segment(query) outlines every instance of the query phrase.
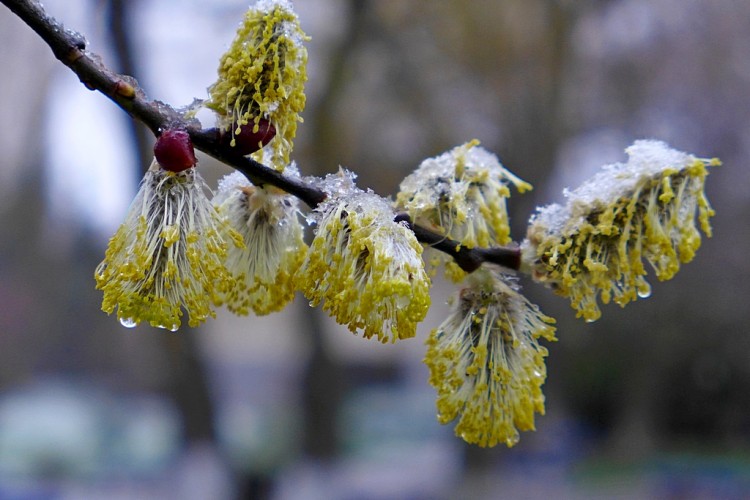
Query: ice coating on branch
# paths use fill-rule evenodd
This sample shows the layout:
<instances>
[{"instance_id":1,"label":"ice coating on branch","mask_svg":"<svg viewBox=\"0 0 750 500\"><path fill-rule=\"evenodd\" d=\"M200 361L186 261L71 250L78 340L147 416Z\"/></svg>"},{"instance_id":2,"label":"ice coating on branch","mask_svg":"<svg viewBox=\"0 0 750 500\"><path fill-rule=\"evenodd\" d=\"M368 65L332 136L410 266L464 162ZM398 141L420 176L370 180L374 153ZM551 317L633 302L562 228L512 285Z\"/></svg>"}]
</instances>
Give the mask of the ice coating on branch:
<instances>
[{"instance_id":1,"label":"ice coating on branch","mask_svg":"<svg viewBox=\"0 0 750 500\"><path fill-rule=\"evenodd\" d=\"M336 173L328 174L321 179L316 177L315 186L324 191L331 199L348 195L360 191L356 184L357 175L353 172L341 167Z\"/></svg>"},{"instance_id":2,"label":"ice coating on branch","mask_svg":"<svg viewBox=\"0 0 750 500\"><path fill-rule=\"evenodd\" d=\"M597 174L574 190L564 189L564 195L571 203L573 207L580 206L584 207L602 203L634 191L639 183L643 182L644 178L660 177L665 170L692 163L691 155L671 148L661 141L653 140L639 140L625 150L629 160L625 163L617 163L604 166Z\"/></svg>"},{"instance_id":3,"label":"ice coating on branch","mask_svg":"<svg viewBox=\"0 0 750 500\"><path fill-rule=\"evenodd\" d=\"M217 195L220 193L229 193L236 189L249 185L250 183L247 177L240 172L236 170L230 174L224 176L217 182Z\"/></svg>"},{"instance_id":4,"label":"ice coating on branch","mask_svg":"<svg viewBox=\"0 0 750 500\"><path fill-rule=\"evenodd\" d=\"M303 179L309 185L324 192L328 201L345 197L362 191L356 184L356 174L340 166L336 173L328 174L324 177L308 176ZM324 211L320 210L321 206L317 209L308 213L306 218L308 225L312 226L318 223L321 218Z\"/></svg>"},{"instance_id":5,"label":"ice coating on branch","mask_svg":"<svg viewBox=\"0 0 750 500\"><path fill-rule=\"evenodd\" d=\"M601 315L597 300L607 303L612 300L621 305L650 294L650 285L645 278L647 272L643 261L650 264L659 280L671 280L682 264L691 261L701 243L699 228L708 236L712 236L709 219L714 213L704 193L705 181L709 167L721 164L717 159L702 159L675 150L660 141L642 140L627 148L628 162L604 166L600 172L576 189L565 191L566 203L550 205L540 208L530 221L526 239L522 245L524 266L536 280L549 284L558 294L568 297L580 316L591 322Z\"/></svg>"},{"instance_id":6,"label":"ice coating on branch","mask_svg":"<svg viewBox=\"0 0 750 500\"><path fill-rule=\"evenodd\" d=\"M347 325L352 332L361 331L365 338L377 337L382 343L415 336L417 324L424 319L430 304L429 291L430 282L421 259L422 248L411 231L404 225L393 221L395 214L389 202L376 194L359 190L351 185L351 178L342 171L339 180L329 176L328 181L334 185L336 195L332 195L316 208L317 230L306 259L299 272L298 285L313 306L320 304L341 324Z\"/></svg>"},{"instance_id":7,"label":"ice coating on branch","mask_svg":"<svg viewBox=\"0 0 750 500\"><path fill-rule=\"evenodd\" d=\"M546 377L545 359L548 350L539 344L538 338L555 341L554 320L543 314L520 293L511 278L481 269L467 276L467 284L453 299L451 313L439 327L432 331L427 342L428 349L424 361L430 371L429 383L437 390L438 419L443 425L456 420L455 433L467 442L489 447L502 443L510 447L519 441L519 431L534 430L534 413L544 414L544 396L541 389Z\"/></svg>"},{"instance_id":8,"label":"ice coating on branch","mask_svg":"<svg viewBox=\"0 0 750 500\"><path fill-rule=\"evenodd\" d=\"M255 160L268 162L279 171L288 165L298 122L302 121L299 115L305 106L304 84L307 78L306 72L307 52L303 44L307 37L302 30L291 2L283 0L262 0L251 7L246 14L228 51L222 56L218 70L219 78L209 89L209 98L204 104L219 114L219 127L231 132L233 139L230 144L235 145L234 135L240 133L244 126L253 127L253 133L258 133L261 119L267 119L275 129L276 135L265 148L253 153Z\"/></svg>"},{"instance_id":9,"label":"ice coating on branch","mask_svg":"<svg viewBox=\"0 0 750 500\"><path fill-rule=\"evenodd\" d=\"M468 248L501 245L511 242L506 201L510 194L509 186L513 184L520 193L531 189L531 185L523 181L502 166L496 155L478 146L479 142L474 140L433 158L425 159L416 170L402 181L396 202L398 208L407 212L415 223L422 225L456 240ZM457 281L466 274L444 254L434 252L430 261L433 267L445 262L447 275Z\"/></svg>"},{"instance_id":10,"label":"ice coating on branch","mask_svg":"<svg viewBox=\"0 0 750 500\"><path fill-rule=\"evenodd\" d=\"M233 283L221 290L220 297L230 311L245 316L252 310L255 314L263 315L280 310L293 299L295 290L294 276L306 255L307 247L303 239L304 232L298 216L299 204L297 198L271 187L255 187L238 171L220 179L218 191L212 202L226 222L227 238L234 237L239 238L239 245L229 249L226 259L226 266L233 278ZM285 175L298 175L296 166L292 164L285 171Z\"/></svg>"}]
</instances>

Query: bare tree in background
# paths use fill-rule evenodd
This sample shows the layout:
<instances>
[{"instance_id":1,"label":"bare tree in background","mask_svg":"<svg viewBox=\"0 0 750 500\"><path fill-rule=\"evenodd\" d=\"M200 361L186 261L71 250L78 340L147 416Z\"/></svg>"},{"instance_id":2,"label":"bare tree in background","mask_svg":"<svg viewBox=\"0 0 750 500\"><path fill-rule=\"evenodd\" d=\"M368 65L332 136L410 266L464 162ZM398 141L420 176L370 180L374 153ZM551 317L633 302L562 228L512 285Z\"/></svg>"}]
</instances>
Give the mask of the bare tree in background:
<instances>
[{"instance_id":1,"label":"bare tree in background","mask_svg":"<svg viewBox=\"0 0 750 500\"><path fill-rule=\"evenodd\" d=\"M360 183L380 193L395 192L399 181L425 158L460 142L479 136L482 145L500 152L502 163L536 185L533 194L514 198L510 209L513 236L522 237L528 216L561 180L584 177L584 165L565 166L567 153L613 129L617 139L656 135L706 156L721 156L727 165L739 165L747 152L743 106L748 100L742 63L747 37L740 27L750 14L750 9L686 4L677 17L672 2L657 2L645 7L636 1L585 3L511 1L499 5L483 2L346 3L346 26L330 52L324 89L309 105L300 152L319 176L340 164L358 171ZM717 435L726 443L745 435L746 418L742 416L743 391L750 379L743 357L747 342L739 334L748 317L744 305L748 270L741 249L750 247L743 232L731 229L728 220L745 220L748 204L732 175L715 175L708 190L718 212L714 240L706 240L695 261L668 290L623 311L609 306L602 320L587 327L574 319L565 303L528 285L523 292L555 316L566 340L554 346L547 393L560 411L570 412L602 432L611 453L642 455L661 449L666 441L686 435L699 442L701 433ZM318 316L304 307L300 324L313 349L304 379L305 453L315 457L336 457L340 450L337 415L346 387L342 362L331 354ZM216 431L208 383L192 330L176 336L159 336L174 399L182 409L189 437L214 440ZM107 1L122 72L137 76L133 55L128 56L127 2ZM626 30L637 8L645 8L660 28L640 27L645 41L619 35L615 28ZM30 217L21 206L7 218ZM719 29L708 30L695 28L700 19ZM722 64L716 53L729 54L730 64Z\"/></svg>"}]
</instances>

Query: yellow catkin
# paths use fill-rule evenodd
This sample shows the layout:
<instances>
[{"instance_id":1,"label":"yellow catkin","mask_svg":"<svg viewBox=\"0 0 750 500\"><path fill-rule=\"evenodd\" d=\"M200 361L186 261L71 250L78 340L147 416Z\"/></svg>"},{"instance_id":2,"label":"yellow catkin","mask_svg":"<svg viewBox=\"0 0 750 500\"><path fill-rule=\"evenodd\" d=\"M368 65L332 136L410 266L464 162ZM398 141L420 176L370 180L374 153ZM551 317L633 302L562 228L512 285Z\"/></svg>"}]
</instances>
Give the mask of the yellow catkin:
<instances>
[{"instance_id":1,"label":"yellow catkin","mask_svg":"<svg viewBox=\"0 0 750 500\"><path fill-rule=\"evenodd\" d=\"M551 286L558 294L568 297L579 317L591 322L601 316L599 301L607 304L610 300L622 306L638 298L650 296L651 286L646 279L646 261L651 265L658 280L669 280L680 270L680 265L691 261L701 244L700 228L708 237L712 234L708 219L714 214L704 192L707 167L719 164L718 160L706 160L678 152L657 141L638 141L628 151L630 158L628 163L609 166L587 183L568 194L568 204L543 207L531 220L523 247L524 265L531 271L534 278Z\"/></svg>"},{"instance_id":2,"label":"yellow catkin","mask_svg":"<svg viewBox=\"0 0 750 500\"><path fill-rule=\"evenodd\" d=\"M303 228L298 218L298 200L290 195L275 190L271 187L263 188L252 186L241 173L235 172L221 181L219 191L213 201L220 214L226 221L227 230L238 237L242 244L229 249L226 260L226 266L234 279L230 288L221 292L222 301L234 314L247 315L251 311L260 316L281 310L294 298L295 288L294 276L306 256L307 247L303 239Z\"/></svg>"},{"instance_id":3,"label":"yellow catkin","mask_svg":"<svg viewBox=\"0 0 750 500\"><path fill-rule=\"evenodd\" d=\"M222 224L204 192L205 184L194 167L178 173L162 170L155 160L144 178L124 222L110 240L104 259L95 270L96 287L104 292L102 309L110 314L116 311L118 319L126 326L133 326L144 321L154 326L174 330L180 327L183 311L187 313L189 326L196 326L215 314L212 308L220 288L226 287L231 279L223 263L228 245L220 234Z\"/></svg>"},{"instance_id":4,"label":"yellow catkin","mask_svg":"<svg viewBox=\"0 0 750 500\"><path fill-rule=\"evenodd\" d=\"M548 353L547 349L539 344L538 338L555 341L554 320L542 313L513 287L502 281L501 277L482 269L469 276L469 285L454 298L453 309L447 319L429 335L424 362L430 370L429 382L437 391L438 421L444 424L455 422L455 434L467 442L484 447L491 447L501 443L511 447L519 441L519 431L535 430L534 413L544 414L544 397L541 388L546 378L546 368L544 360Z\"/></svg>"},{"instance_id":5,"label":"yellow catkin","mask_svg":"<svg viewBox=\"0 0 750 500\"><path fill-rule=\"evenodd\" d=\"M282 171L289 162L298 123L302 121L300 114L305 106L304 84L306 80L307 52L303 44L307 37L300 27L298 18L292 9L291 3L285 0L260 0L247 12L227 52L221 57L217 80L209 89L209 99L203 104L220 114L220 125L234 136L243 126L252 126L255 132L262 117L268 119L276 128L276 135L269 145L271 157L265 158L263 149L252 155L256 160L267 162Z\"/></svg>"},{"instance_id":6,"label":"yellow catkin","mask_svg":"<svg viewBox=\"0 0 750 500\"><path fill-rule=\"evenodd\" d=\"M352 332L361 331L365 338L377 337L382 343L412 337L416 334L416 325L424 319L430 304L429 290L430 282L421 259L422 247L408 228L393 221L394 213L386 201L374 194L360 192L328 201L321 209L321 217L307 257L299 272L297 284L313 305L319 304L341 324L347 325Z\"/></svg>"},{"instance_id":7,"label":"yellow catkin","mask_svg":"<svg viewBox=\"0 0 750 500\"><path fill-rule=\"evenodd\" d=\"M468 248L504 245L510 243L510 230L506 202L510 195L509 185L514 185L519 192L530 190L531 185L521 180L502 166L496 156L478 145L480 141L474 140L436 157L423 161L417 170L403 180L396 200L397 208L407 212L413 221L458 241ZM434 254L427 259L433 265L445 264L447 276L458 283L466 274L444 254Z\"/></svg>"}]
</instances>

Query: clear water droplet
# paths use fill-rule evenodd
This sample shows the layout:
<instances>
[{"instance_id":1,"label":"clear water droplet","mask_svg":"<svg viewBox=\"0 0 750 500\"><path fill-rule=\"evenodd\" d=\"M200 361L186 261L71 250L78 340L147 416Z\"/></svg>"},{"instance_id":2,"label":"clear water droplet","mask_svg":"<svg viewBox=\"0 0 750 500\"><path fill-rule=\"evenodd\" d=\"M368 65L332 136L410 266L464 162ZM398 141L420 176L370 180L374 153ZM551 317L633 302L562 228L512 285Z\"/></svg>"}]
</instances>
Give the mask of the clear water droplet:
<instances>
[{"instance_id":1,"label":"clear water droplet","mask_svg":"<svg viewBox=\"0 0 750 500\"><path fill-rule=\"evenodd\" d=\"M641 286L637 289L637 293L638 297L643 298L648 298L650 297L652 292L651 289L650 285L646 284Z\"/></svg>"},{"instance_id":2,"label":"clear water droplet","mask_svg":"<svg viewBox=\"0 0 750 500\"><path fill-rule=\"evenodd\" d=\"M126 328L134 328L138 323L137 321L131 318L119 318L119 321L122 326Z\"/></svg>"},{"instance_id":3,"label":"clear water droplet","mask_svg":"<svg viewBox=\"0 0 750 500\"><path fill-rule=\"evenodd\" d=\"M170 326L164 325L156 325L157 328L169 330L169 331L174 332L178 330L179 326L175 324L174 324Z\"/></svg>"}]
</instances>

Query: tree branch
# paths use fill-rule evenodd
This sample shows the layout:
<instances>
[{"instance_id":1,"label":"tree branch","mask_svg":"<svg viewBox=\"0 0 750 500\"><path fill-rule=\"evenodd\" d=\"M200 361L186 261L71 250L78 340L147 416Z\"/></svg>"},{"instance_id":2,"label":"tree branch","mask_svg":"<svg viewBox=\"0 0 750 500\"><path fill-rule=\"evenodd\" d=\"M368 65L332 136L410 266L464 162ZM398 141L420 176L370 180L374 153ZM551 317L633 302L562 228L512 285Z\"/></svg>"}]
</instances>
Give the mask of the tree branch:
<instances>
[{"instance_id":1,"label":"tree branch","mask_svg":"<svg viewBox=\"0 0 750 500\"><path fill-rule=\"evenodd\" d=\"M85 50L86 42L82 34L66 29L54 19L48 16L38 3L27 0L1 0L5 5L28 25L49 45L57 59L70 68L87 88L101 92L134 118L144 123L157 137L166 128L183 128L188 131L196 147L200 150L240 171L256 184L271 184L299 198L313 208L325 198L325 193L296 179L285 176L277 171L234 152L229 145L222 144L218 129L202 130L198 120L186 121L180 113L167 104L154 100L149 100L134 78L113 72L102 63L100 57Z\"/></svg>"},{"instance_id":2,"label":"tree branch","mask_svg":"<svg viewBox=\"0 0 750 500\"><path fill-rule=\"evenodd\" d=\"M105 66L98 55L87 51L85 38L79 33L66 29L57 21L47 15L40 4L32 0L0 0L7 7L37 33L49 46L57 59L70 68L88 89L101 92L135 119L141 121L158 137L167 128L182 128L187 130L196 148L241 172L256 185L271 184L297 197L313 208L326 199L325 192L295 177L290 177L236 152L223 138L218 129L203 129L197 120L187 120L171 106L157 100L149 100L134 78L116 73ZM491 262L516 271L520 266L520 252L517 248L507 247L484 249L480 248L468 249L457 242L413 223L407 215L401 213L395 220L407 222L419 241L450 255L463 270L470 273L477 269L483 262Z\"/></svg>"},{"instance_id":3,"label":"tree branch","mask_svg":"<svg viewBox=\"0 0 750 500\"><path fill-rule=\"evenodd\" d=\"M460 242L434 232L421 226L412 223L410 216L404 212L396 215L395 221L407 223L419 241L451 256L459 267L465 272L470 273L476 270L485 262L492 263L508 269L519 270L521 263L521 249L515 246L486 248L468 248Z\"/></svg>"}]
</instances>

